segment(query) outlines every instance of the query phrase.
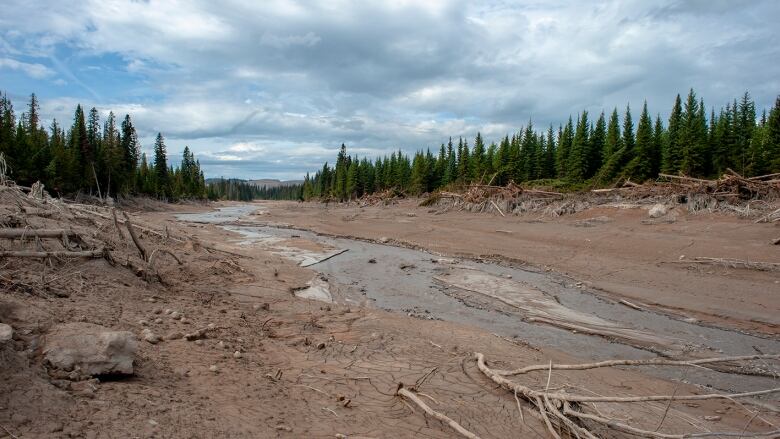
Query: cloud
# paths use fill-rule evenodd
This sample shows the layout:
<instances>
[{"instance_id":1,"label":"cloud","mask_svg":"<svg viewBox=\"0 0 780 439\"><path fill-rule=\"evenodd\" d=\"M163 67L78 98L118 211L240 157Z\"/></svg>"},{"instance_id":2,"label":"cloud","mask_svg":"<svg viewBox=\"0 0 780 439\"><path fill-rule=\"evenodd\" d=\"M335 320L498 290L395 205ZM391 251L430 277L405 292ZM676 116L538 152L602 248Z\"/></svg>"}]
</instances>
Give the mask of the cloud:
<instances>
[{"instance_id":1,"label":"cloud","mask_svg":"<svg viewBox=\"0 0 780 439\"><path fill-rule=\"evenodd\" d=\"M208 175L233 169L238 176L252 177L251 172L302 173L333 157L342 141L354 153L376 156L398 149L436 148L450 136L473 136L480 130L490 142L518 130L530 120L541 130L585 109L596 113L631 103L637 109L646 98L652 112L667 115L675 95L694 87L708 105L718 107L749 89L761 108L771 106L780 88L780 48L780 1L760 0L749 2L689 0L603 0L598 2L517 0L470 2L463 0L354 2L346 0L311 2L287 0L209 2L204 0L160 2L93 0L77 2L9 0L0 21L0 59L23 59L52 65L67 81L41 100L49 117L70 120L75 102L124 115L131 112L145 145L150 145L157 132L163 132L174 154L189 144L202 160ZM23 96L37 90L19 89L11 91Z\"/></svg>"},{"instance_id":2,"label":"cloud","mask_svg":"<svg viewBox=\"0 0 780 439\"><path fill-rule=\"evenodd\" d=\"M0 58L0 69L4 68L14 70L18 70L35 79L44 79L55 75L55 72L46 66L38 63L28 63L22 62L9 58Z\"/></svg>"}]
</instances>

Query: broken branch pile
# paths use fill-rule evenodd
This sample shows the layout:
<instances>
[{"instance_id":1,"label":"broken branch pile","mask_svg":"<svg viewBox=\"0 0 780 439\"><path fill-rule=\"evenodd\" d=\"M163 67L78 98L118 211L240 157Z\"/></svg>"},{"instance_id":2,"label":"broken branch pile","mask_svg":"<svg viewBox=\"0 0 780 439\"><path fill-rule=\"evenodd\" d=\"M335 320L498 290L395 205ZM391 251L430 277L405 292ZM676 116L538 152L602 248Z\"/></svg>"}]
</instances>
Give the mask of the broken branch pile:
<instances>
[{"instance_id":1,"label":"broken branch pile","mask_svg":"<svg viewBox=\"0 0 780 439\"><path fill-rule=\"evenodd\" d=\"M511 182L506 186L474 184L432 194L421 202L420 206L440 206L446 209L466 210L473 212L497 212L502 215L511 213L540 212L545 216L555 217L578 212L594 206L637 207L654 204L683 205L692 213L706 210L711 212L718 211L748 217L759 217L758 222L780 221L780 211L775 203L780 199L780 174L775 174L746 178L729 169L720 179L713 180L665 174L660 174L657 181L640 184L627 180L617 187L592 190L588 192L562 193L534 188L526 188Z\"/></svg>"},{"instance_id":2,"label":"broken branch pile","mask_svg":"<svg viewBox=\"0 0 780 439\"><path fill-rule=\"evenodd\" d=\"M81 262L104 259L107 263L128 268L136 275L149 282L156 280L163 284L162 273L173 263L185 265L174 247L183 247L186 241L156 230L152 227L138 224L125 212L121 212L122 219L117 218L116 212L108 207L82 204L50 197L45 191L42 184L36 183L28 191L3 177L0 187L0 260L9 276L0 276L0 285L7 287L11 291L17 290L44 295L50 295L52 279L46 279L46 272L55 269L75 266ZM66 294L60 291L73 285L59 285L55 295ZM164 254L171 258L161 258Z\"/></svg>"},{"instance_id":3,"label":"broken branch pile","mask_svg":"<svg viewBox=\"0 0 780 439\"><path fill-rule=\"evenodd\" d=\"M513 370L491 369L482 353L474 353L477 367L484 376L513 395L517 403L520 419L524 419L522 401L529 405L546 427L551 437L558 439L564 437L596 439L603 436L602 432L628 434L634 436L657 439L675 439L709 437L718 437L767 438L780 436L780 429L762 414L767 412L775 414L780 412L780 408L757 398L780 393L780 388L775 388L739 393L677 394L677 390L671 395L620 396L574 393L567 392L568 385L551 388L553 370L588 370L607 367L624 366L633 367L644 366L703 367L711 364L744 362L757 360L766 361L780 359L780 354L712 358L687 361L678 361L661 358L645 360L616 360L579 364L555 364L535 365ZM746 412L752 423L763 424L764 428L756 426L749 430L749 423L741 431L725 432L713 432L698 424L688 423L700 431L677 432L664 432L662 428L673 401L701 401L705 400L727 400ZM611 408L616 405L661 402L667 404L660 421L649 419L620 419ZM464 437L471 438L478 437L447 416L432 409L419 398L414 387L407 389L400 384L396 395L417 405L428 415L440 421ZM538 390L507 377L529 374L533 372L547 372L546 384L543 390ZM755 405L759 410L747 408Z\"/></svg>"}]
</instances>

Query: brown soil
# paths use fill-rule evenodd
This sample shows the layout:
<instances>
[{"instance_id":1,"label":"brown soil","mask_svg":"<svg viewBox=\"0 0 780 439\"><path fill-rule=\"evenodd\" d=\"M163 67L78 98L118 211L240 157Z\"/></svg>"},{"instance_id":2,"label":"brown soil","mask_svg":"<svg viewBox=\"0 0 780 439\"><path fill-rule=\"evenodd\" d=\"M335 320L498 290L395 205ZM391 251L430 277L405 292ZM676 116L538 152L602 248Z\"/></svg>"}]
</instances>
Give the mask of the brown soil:
<instances>
[{"instance_id":1,"label":"brown soil","mask_svg":"<svg viewBox=\"0 0 780 439\"><path fill-rule=\"evenodd\" d=\"M514 397L481 375L472 359L473 351L485 353L492 367L505 369L525 365L574 360L565 354L504 339L468 326L415 319L368 308L354 308L294 298L291 291L304 285L315 273L267 252L236 244L233 235L214 226L184 225L172 220L171 212L211 207L169 206L167 212L143 212L132 217L138 222L230 252L210 251L190 240L181 243L142 233L141 240L148 248L165 247L182 257L183 267L164 257L158 270L165 284L139 277L118 258L138 258L132 243L120 241L110 221L75 218L68 225L85 236L114 240L116 265L103 259L52 261L42 282L43 263L33 259L0 258L0 322L14 326L14 341L0 347L0 437L175 437L214 438L299 437L453 437L453 432L394 395L399 384L418 385L427 403L483 437L549 437L542 424L527 411L522 422ZM461 214L437 216L407 204L391 208L325 208L312 204L274 203L268 218L328 232L375 238L385 236L452 254L502 255L545 265L594 281L595 285L650 302L685 309L708 292L704 313L724 316L730 322L764 321L752 327L771 330L778 303L770 299L774 279L768 274L709 268L692 269L658 262L677 259L679 253L713 256L728 242L736 246L738 233L755 250L730 249L729 255L771 259L764 247L772 227L750 225L730 219L686 219L675 225L640 226L638 212L598 212L616 218L611 224L587 229L572 227L575 218L546 223ZM52 378L41 365L40 342L56 323L83 321L140 334L143 320L160 336L214 324L219 328L200 344L179 339L153 344L140 341L134 377L68 383ZM720 431L767 430L766 424L730 402L704 401L686 404L667 404L600 405L601 412L652 430L662 421L664 432L690 432L693 424ZM552 373L552 387L566 385L597 394L688 394L702 390L622 370ZM756 293L738 303L722 284ZM546 372L522 379L534 388L545 388ZM178 310L188 319L187 324L155 312L166 309ZM636 248L657 239L655 248ZM606 438L622 436L598 429ZM717 421L703 420L713 414L723 418ZM679 297L670 292L678 281ZM497 234L496 229L511 230L512 234ZM18 244L3 241L3 249Z\"/></svg>"},{"instance_id":2,"label":"brown soil","mask_svg":"<svg viewBox=\"0 0 780 439\"><path fill-rule=\"evenodd\" d=\"M660 220L650 220L646 209L594 208L559 218L540 217L540 213L506 216L452 211L442 214L440 209L418 207L419 200L404 200L389 206L352 206L312 203L267 202L268 213L263 220L335 235L377 240L384 236L397 244L422 248L447 255L502 259L519 264L526 263L560 272L607 294L637 302L683 317L692 317L707 323L776 336L780 330L780 272L750 270L720 265L688 264L681 260L699 257L724 258L780 263L780 247L771 243L780 236L780 222L759 224L731 215L702 213L690 214L678 206Z\"/></svg>"}]
</instances>

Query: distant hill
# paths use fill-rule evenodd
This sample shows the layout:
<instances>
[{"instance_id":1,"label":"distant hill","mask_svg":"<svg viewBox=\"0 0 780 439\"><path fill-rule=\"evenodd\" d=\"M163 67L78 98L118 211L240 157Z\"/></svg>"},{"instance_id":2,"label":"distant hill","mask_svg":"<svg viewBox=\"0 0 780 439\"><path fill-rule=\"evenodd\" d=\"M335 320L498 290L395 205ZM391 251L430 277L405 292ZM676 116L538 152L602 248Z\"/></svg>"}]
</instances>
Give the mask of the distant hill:
<instances>
[{"instance_id":1,"label":"distant hill","mask_svg":"<svg viewBox=\"0 0 780 439\"><path fill-rule=\"evenodd\" d=\"M253 180L235 179L227 179L229 180L240 181L244 182L260 187L272 188L279 187L298 185L303 184L303 180L290 180L284 181L276 179L257 179ZM206 184L210 184L221 179L219 178L206 178Z\"/></svg>"},{"instance_id":2,"label":"distant hill","mask_svg":"<svg viewBox=\"0 0 780 439\"><path fill-rule=\"evenodd\" d=\"M298 185L303 184L303 180L291 180L283 181L275 179L257 179L255 180L247 180L247 182L256 186L261 187L265 187L269 188Z\"/></svg>"}]
</instances>

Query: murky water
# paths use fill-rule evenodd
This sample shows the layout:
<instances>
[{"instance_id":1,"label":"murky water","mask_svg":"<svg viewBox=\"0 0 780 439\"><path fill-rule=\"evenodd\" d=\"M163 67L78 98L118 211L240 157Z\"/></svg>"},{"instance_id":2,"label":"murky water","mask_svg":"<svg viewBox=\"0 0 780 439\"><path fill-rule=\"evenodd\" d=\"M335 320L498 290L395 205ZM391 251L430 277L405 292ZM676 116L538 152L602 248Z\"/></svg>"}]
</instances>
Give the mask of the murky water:
<instances>
[{"instance_id":1,"label":"murky water","mask_svg":"<svg viewBox=\"0 0 780 439\"><path fill-rule=\"evenodd\" d=\"M320 256L332 254L334 249L349 250L325 261L311 265L327 281L333 301L376 307L425 319L438 319L472 325L506 337L521 339L533 345L550 347L572 353L585 360L600 360L616 358L652 358L655 353L623 343L523 320L523 315L511 307L485 296L449 287L433 278L447 272L453 267L469 267L529 285L556 299L562 306L631 328L672 339L697 356L725 356L780 352L780 341L680 321L658 313L635 310L580 289L569 280L556 275L492 263L483 263L455 258L444 258L421 251L362 241L321 236L311 232L266 226L250 226L236 225L235 221L258 209L259 205L238 205L203 214L185 214L177 216L183 221L217 223L231 222L225 227L242 235L246 245L268 246L272 251L300 262L293 250L279 250L278 243L295 237L310 240L331 249ZM649 374L729 391L751 391L779 386L780 381L774 378L733 374L690 368L648 368L643 369ZM780 375L775 365L767 364L761 368Z\"/></svg>"}]
</instances>

